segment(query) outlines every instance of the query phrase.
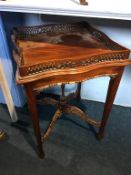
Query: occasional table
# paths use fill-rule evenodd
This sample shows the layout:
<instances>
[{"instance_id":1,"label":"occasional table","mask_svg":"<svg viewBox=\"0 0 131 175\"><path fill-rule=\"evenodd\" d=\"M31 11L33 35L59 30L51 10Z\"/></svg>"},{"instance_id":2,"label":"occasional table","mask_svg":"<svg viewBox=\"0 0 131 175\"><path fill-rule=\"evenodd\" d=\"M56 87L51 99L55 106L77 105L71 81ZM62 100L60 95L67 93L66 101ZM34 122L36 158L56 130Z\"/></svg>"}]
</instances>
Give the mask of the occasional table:
<instances>
[{"instance_id":1,"label":"occasional table","mask_svg":"<svg viewBox=\"0 0 131 175\"><path fill-rule=\"evenodd\" d=\"M98 128L99 128L98 134L98 138L101 139L104 137L104 132L111 109L125 66L131 64L131 62L128 58L130 53L130 50L113 41L107 36L105 34L89 25L87 22L79 22L77 23L61 24L21 27L15 27L12 37L12 40L14 44L14 48L13 52L14 58L17 64L16 80L18 84L23 84L27 95L29 110L33 125L38 146L39 156L43 157L44 153L43 152L42 144L49 136L58 118L62 116L63 113L70 113L78 116L86 122ZM87 114L86 114L79 108L68 103L69 99L80 99L81 82L92 78L109 75L110 79L106 101L101 121L97 121L93 119ZM42 90L51 86L60 85L64 88L63 84L68 84L71 83L78 83L78 88L75 93L70 94L66 97L63 92L59 100L51 98L37 99L37 93ZM43 136L41 133L37 108L37 104L46 104L56 106L56 111L53 116L49 126Z\"/></svg>"}]
</instances>

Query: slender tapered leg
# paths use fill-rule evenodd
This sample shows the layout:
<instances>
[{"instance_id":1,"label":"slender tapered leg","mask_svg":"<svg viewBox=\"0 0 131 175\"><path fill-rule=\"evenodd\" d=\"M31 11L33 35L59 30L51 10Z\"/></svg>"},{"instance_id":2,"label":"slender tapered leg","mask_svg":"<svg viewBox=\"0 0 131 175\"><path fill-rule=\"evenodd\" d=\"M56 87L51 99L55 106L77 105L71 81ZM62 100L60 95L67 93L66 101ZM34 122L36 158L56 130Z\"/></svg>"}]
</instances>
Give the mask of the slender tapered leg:
<instances>
[{"instance_id":1,"label":"slender tapered leg","mask_svg":"<svg viewBox=\"0 0 131 175\"><path fill-rule=\"evenodd\" d=\"M65 96L65 84L62 84L61 86L62 92L62 96Z\"/></svg>"},{"instance_id":2,"label":"slender tapered leg","mask_svg":"<svg viewBox=\"0 0 131 175\"><path fill-rule=\"evenodd\" d=\"M106 100L104 108L103 115L100 128L98 134L98 138L101 139L104 137L104 133L105 127L107 123L108 118L113 104L117 90L122 76L123 71L123 67L121 71L118 75L117 75L113 77L111 77L108 89Z\"/></svg>"},{"instance_id":3,"label":"slender tapered leg","mask_svg":"<svg viewBox=\"0 0 131 175\"><path fill-rule=\"evenodd\" d=\"M81 98L81 83L80 81L77 85L76 95L76 99L79 101Z\"/></svg>"},{"instance_id":4,"label":"slender tapered leg","mask_svg":"<svg viewBox=\"0 0 131 175\"><path fill-rule=\"evenodd\" d=\"M35 93L30 86L26 85L25 84L25 89L27 96L28 100L28 104L29 110L31 117L34 130L34 131L36 138L38 146L38 152L39 150L38 154L40 158L43 158L44 156L43 148L42 147L41 132L40 133L39 119L37 109L36 99L36 95Z\"/></svg>"}]
</instances>

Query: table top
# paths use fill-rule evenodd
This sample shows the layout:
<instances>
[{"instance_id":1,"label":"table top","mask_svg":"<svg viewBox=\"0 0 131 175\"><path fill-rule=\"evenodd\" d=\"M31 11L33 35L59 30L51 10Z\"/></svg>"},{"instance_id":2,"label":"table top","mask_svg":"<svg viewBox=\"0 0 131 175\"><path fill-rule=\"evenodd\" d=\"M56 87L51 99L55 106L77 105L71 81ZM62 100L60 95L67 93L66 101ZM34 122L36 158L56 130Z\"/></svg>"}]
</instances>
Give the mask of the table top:
<instances>
[{"instance_id":1,"label":"table top","mask_svg":"<svg viewBox=\"0 0 131 175\"><path fill-rule=\"evenodd\" d=\"M58 15L71 16L88 17L103 18L116 19L127 20L131 20L131 1L129 0L103 0L88 0L88 6L80 5L79 0L36 0L38 1L32 0L21 0L23 1L17 0L7 0L3 1L0 1L0 11L17 12L31 13L44 14Z\"/></svg>"},{"instance_id":2,"label":"table top","mask_svg":"<svg viewBox=\"0 0 131 175\"><path fill-rule=\"evenodd\" d=\"M108 66L124 66L130 64L130 62L128 59L130 51L109 39L105 34L96 29L92 27L86 22L76 22L78 23L55 24L47 25L19 27L15 27L13 31L12 40L14 44L14 53L13 51L14 58L18 66L17 81L19 83L25 83L33 81L40 79L47 78L45 81L50 82L49 77L57 76L62 75L64 78L64 75L70 75L68 81L70 83L72 75L78 74L80 82L82 80L80 74L80 73L84 74L87 71ZM57 79L56 77L53 81Z\"/></svg>"}]
</instances>

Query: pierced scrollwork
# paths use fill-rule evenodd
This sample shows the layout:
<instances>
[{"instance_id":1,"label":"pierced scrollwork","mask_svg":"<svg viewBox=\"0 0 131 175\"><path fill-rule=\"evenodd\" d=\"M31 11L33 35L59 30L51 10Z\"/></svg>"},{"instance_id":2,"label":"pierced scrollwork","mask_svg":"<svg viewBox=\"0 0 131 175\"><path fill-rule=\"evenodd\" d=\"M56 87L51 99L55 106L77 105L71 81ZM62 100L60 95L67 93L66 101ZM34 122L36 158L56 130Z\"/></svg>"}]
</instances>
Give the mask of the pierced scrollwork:
<instances>
[{"instance_id":1,"label":"pierced scrollwork","mask_svg":"<svg viewBox=\"0 0 131 175\"><path fill-rule=\"evenodd\" d=\"M78 67L76 68L83 66L88 66L93 64L105 62L109 62L123 60L126 58L127 58L127 53L112 53L114 54L110 53L112 54L105 54L98 56L94 56L89 59L87 59L79 61L71 61L71 60L67 62L68 61L64 62L63 60L60 64L60 62L58 63L53 62L49 64L45 65L47 64L40 64L35 66L31 66L26 69L25 67L24 69L26 73L26 75L30 75L37 74L43 72L55 70L57 70L69 68L73 68Z\"/></svg>"},{"instance_id":2,"label":"pierced scrollwork","mask_svg":"<svg viewBox=\"0 0 131 175\"><path fill-rule=\"evenodd\" d=\"M12 35L12 40L15 44L17 40L21 40L36 41L43 41L44 38L42 34L48 34L48 33L52 34L68 33L72 32L85 31L85 30L91 34L95 39L100 41L106 45L106 46L112 50L123 50L123 48L119 45L117 43L113 42L103 33L89 25L87 22L75 22L77 23L63 24L56 24L46 25L32 26L18 27L14 27L13 34L15 35ZM80 0L82 4L85 4L86 0ZM15 41L14 39L15 37Z\"/></svg>"},{"instance_id":3,"label":"pierced scrollwork","mask_svg":"<svg viewBox=\"0 0 131 175\"><path fill-rule=\"evenodd\" d=\"M46 36L52 35L62 34L73 33L80 33L83 37L83 33L87 33L93 37L96 41L100 41L101 44L105 45L108 49L112 51L112 52L103 54L105 53L98 54L95 56L84 58L80 60L72 60L72 58L69 54L68 58L62 58L61 61L55 61L58 59L56 59L47 63L44 62L40 64L29 66L24 66L19 68L20 75L23 76L33 75L47 71L62 70L70 68L75 68L93 65L94 64L105 62L109 62L123 60L128 58L129 54L129 52L125 51L125 48L124 48L118 44L109 39L105 34L92 27L86 22L79 22L75 23L65 24L60 24L44 25L36 26L20 27L14 28L14 32L12 36L12 40L15 46L14 50L19 54L19 58L22 58L22 55L20 55L22 52L19 48L19 41L23 40L24 41L31 41L35 42L36 41L41 42L45 41L45 37L50 38ZM85 3L85 0L80 1ZM115 52L115 51L119 51L120 52ZM43 54L43 58L44 60L44 56Z\"/></svg>"},{"instance_id":4,"label":"pierced scrollwork","mask_svg":"<svg viewBox=\"0 0 131 175\"><path fill-rule=\"evenodd\" d=\"M28 40L41 41L41 39L38 35L38 34L51 33L69 32L73 32L79 30L77 29L81 29L83 25L82 24L82 23L77 22L79 23L65 24L59 24L55 25L57 24L47 25L42 25L36 26L14 27L14 32L17 36L17 39Z\"/></svg>"}]
</instances>

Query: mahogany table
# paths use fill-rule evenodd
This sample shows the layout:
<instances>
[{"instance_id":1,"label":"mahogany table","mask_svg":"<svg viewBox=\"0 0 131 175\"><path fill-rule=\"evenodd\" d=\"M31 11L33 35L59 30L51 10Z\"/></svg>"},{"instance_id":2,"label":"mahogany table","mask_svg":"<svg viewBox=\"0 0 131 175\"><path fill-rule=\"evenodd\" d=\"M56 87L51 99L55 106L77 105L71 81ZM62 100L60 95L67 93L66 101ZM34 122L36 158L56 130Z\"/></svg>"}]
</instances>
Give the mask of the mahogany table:
<instances>
[{"instance_id":1,"label":"mahogany table","mask_svg":"<svg viewBox=\"0 0 131 175\"><path fill-rule=\"evenodd\" d=\"M25 27L18 27L14 28L14 33L12 36L12 40L14 44L14 58L17 64L16 80L18 84L23 84L27 95L30 114L31 117L38 146L39 156L43 157L44 153L43 152L42 143L49 137L57 119L62 116L63 113L70 113L78 116L89 124L99 128L98 137L101 140L104 136L104 132L111 109L125 66L131 64L131 62L128 58L131 51L115 42L114 42L103 33L89 25L87 22L78 22L78 23L46 25ZM68 104L68 101L72 98L80 99L81 82L95 77L99 77L101 76L110 76L110 81L106 101L101 121L97 121L93 119L87 114L77 107ZM46 104L56 106L56 111L48 128L44 135L41 134L39 123L39 118L37 110L37 104ZM62 85L62 95L59 101L50 97L39 100L37 98L37 94L40 90L57 85ZM75 93L70 94L67 96L64 95L64 84L68 83L78 83L78 87Z\"/></svg>"}]
</instances>

